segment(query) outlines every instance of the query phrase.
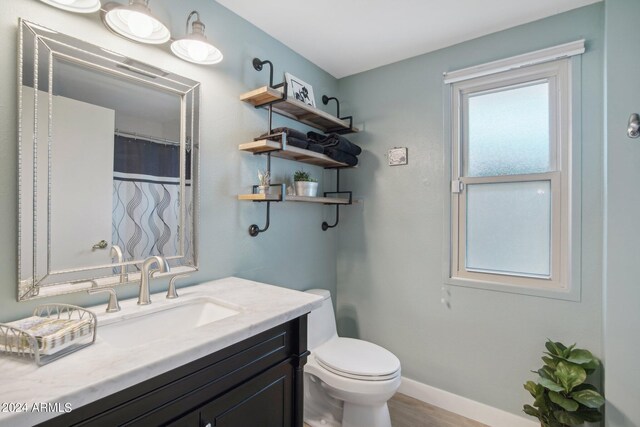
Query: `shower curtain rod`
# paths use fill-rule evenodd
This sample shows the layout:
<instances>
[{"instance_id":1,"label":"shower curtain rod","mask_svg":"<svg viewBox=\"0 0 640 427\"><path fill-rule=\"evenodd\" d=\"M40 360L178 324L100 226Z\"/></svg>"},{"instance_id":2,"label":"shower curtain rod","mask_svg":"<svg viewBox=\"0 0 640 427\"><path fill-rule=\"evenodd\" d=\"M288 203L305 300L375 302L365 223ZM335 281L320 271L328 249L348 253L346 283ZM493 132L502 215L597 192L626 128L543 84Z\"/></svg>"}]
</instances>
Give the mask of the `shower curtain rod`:
<instances>
[{"instance_id":1,"label":"shower curtain rod","mask_svg":"<svg viewBox=\"0 0 640 427\"><path fill-rule=\"evenodd\" d=\"M126 137L129 137L135 139L141 139L157 143L168 145L180 145L179 142L164 138L153 137L153 136L141 134L133 132L129 132L116 129L115 131L115 135Z\"/></svg>"}]
</instances>

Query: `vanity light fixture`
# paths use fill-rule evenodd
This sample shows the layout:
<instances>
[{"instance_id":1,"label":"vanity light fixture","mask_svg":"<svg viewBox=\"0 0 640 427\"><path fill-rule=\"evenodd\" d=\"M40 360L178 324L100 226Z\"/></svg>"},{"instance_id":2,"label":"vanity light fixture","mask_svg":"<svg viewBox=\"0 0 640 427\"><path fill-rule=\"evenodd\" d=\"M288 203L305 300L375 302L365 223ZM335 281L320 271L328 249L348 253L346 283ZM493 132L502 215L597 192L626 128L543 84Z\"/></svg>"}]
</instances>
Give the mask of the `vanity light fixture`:
<instances>
[{"instance_id":1,"label":"vanity light fixture","mask_svg":"<svg viewBox=\"0 0 640 427\"><path fill-rule=\"evenodd\" d=\"M205 26L200 20L199 12L193 10L187 18L186 31L187 35L172 42L171 47L172 52L177 56L182 59L193 63L209 65L219 63L223 58L222 53L214 46L210 43L204 34ZM194 15L197 18L192 23L191 33L189 31L189 23Z\"/></svg>"},{"instance_id":2,"label":"vanity light fixture","mask_svg":"<svg viewBox=\"0 0 640 427\"><path fill-rule=\"evenodd\" d=\"M111 30L119 35L138 42L152 44L160 44L164 43L170 39L170 31L161 21L152 14L148 4L150 0L129 0L129 5L123 5L116 3L109 3L105 5L102 17L104 24Z\"/></svg>"},{"instance_id":3,"label":"vanity light fixture","mask_svg":"<svg viewBox=\"0 0 640 427\"><path fill-rule=\"evenodd\" d=\"M97 11L101 9L101 4L100 0L41 0L42 2L54 7L67 11L79 13L92 13Z\"/></svg>"}]
</instances>

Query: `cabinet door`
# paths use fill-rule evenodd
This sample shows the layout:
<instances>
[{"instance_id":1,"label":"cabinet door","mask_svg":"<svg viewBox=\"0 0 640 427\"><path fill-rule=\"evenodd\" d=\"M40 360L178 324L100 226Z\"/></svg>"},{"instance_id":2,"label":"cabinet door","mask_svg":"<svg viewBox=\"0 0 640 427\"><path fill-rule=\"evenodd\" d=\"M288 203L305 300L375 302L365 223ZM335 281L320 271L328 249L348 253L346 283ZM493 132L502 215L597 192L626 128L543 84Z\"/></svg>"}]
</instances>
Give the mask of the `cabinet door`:
<instances>
[{"instance_id":1,"label":"cabinet door","mask_svg":"<svg viewBox=\"0 0 640 427\"><path fill-rule=\"evenodd\" d=\"M204 406L200 412L200 427L292 427L292 383L293 369L289 362L285 362L270 369L232 390L223 396Z\"/></svg>"}]
</instances>

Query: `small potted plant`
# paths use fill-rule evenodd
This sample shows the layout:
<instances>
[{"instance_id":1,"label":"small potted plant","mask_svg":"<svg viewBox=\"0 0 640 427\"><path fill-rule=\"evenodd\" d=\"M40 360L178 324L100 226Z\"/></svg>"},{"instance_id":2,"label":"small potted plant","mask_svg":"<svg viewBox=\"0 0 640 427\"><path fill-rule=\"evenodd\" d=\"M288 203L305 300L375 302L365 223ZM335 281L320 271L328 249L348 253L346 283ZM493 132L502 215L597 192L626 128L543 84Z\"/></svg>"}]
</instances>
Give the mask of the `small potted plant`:
<instances>
[{"instance_id":1,"label":"small potted plant","mask_svg":"<svg viewBox=\"0 0 640 427\"><path fill-rule=\"evenodd\" d=\"M538 381L527 381L524 387L535 399L533 405L524 405L523 412L539 419L542 427L563 427L581 425L586 422L598 422L603 418L600 409L605 401L595 386L585 383L587 376L595 371L601 363L589 351L575 348L575 344L568 347L560 343L548 340L544 347L548 350L542 358L544 366L536 372L539 376Z\"/></svg>"},{"instance_id":2,"label":"small potted plant","mask_svg":"<svg viewBox=\"0 0 640 427\"><path fill-rule=\"evenodd\" d=\"M259 178L258 193L261 194L270 194L270 172L268 171L264 171L258 170L258 180Z\"/></svg>"},{"instance_id":3,"label":"small potted plant","mask_svg":"<svg viewBox=\"0 0 640 427\"><path fill-rule=\"evenodd\" d=\"M309 173L303 170L299 170L294 173L294 178L295 192L297 196L316 197L318 187L318 183L316 179L310 177Z\"/></svg>"}]
</instances>

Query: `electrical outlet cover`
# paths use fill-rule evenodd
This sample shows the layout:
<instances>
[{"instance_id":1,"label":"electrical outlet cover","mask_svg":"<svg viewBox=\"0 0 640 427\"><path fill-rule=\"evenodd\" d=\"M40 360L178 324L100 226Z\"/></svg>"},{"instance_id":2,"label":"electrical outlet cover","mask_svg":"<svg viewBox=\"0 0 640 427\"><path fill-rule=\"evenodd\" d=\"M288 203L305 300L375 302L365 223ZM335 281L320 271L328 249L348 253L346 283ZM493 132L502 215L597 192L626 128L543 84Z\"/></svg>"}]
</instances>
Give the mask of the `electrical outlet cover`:
<instances>
[{"instance_id":1,"label":"electrical outlet cover","mask_svg":"<svg viewBox=\"0 0 640 427\"><path fill-rule=\"evenodd\" d=\"M407 147L396 147L388 150L388 162L389 166L404 165L408 165L408 152Z\"/></svg>"}]
</instances>

